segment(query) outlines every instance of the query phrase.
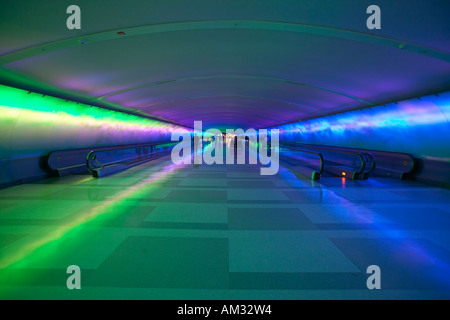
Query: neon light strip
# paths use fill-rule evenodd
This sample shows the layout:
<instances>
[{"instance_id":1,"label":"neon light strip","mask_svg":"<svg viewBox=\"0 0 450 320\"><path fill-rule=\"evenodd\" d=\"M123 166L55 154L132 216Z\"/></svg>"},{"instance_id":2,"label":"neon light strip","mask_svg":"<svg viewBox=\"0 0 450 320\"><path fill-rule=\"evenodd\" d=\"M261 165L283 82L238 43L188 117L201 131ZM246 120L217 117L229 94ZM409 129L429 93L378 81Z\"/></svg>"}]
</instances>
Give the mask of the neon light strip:
<instances>
[{"instance_id":1,"label":"neon light strip","mask_svg":"<svg viewBox=\"0 0 450 320\"><path fill-rule=\"evenodd\" d=\"M18 115L28 123L32 123L51 124L57 116L58 124L65 125L69 123L72 127L74 123L84 127L89 127L101 129L112 129L119 131L124 131L153 132L157 134L165 133L169 133L180 127L172 124L133 115L92 106L34 93L28 93L27 91L0 85L0 123L13 121Z\"/></svg>"}]
</instances>

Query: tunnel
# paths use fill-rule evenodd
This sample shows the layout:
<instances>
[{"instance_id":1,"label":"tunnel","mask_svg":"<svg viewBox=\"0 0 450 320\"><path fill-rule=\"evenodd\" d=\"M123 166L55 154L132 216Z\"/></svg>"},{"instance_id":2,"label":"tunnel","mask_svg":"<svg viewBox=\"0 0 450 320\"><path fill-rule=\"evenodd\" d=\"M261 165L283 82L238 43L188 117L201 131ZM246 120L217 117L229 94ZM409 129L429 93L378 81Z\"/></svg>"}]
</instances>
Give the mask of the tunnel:
<instances>
[{"instance_id":1,"label":"tunnel","mask_svg":"<svg viewBox=\"0 0 450 320\"><path fill-rule=\"evenodd\" d=\"M298 0L229 0L225 1L185 0L1 1L0 32L0 300L32 299L258 300L387 299L450 299L450 3L446 0L425 1L351 0L314 1Z\"/></svg>"}]
</instances>

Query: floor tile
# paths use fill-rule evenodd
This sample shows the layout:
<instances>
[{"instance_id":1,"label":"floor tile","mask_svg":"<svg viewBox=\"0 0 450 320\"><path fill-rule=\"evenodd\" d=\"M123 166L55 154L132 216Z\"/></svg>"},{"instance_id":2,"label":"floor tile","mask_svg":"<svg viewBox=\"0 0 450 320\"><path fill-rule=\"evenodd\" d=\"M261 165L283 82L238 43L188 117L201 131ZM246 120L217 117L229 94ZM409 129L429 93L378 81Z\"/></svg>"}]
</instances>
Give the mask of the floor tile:
<instances>
[{"instance_id":1,"label":"floor tile","mask_svg":"<svg viewBox=\"0 0 450 320\"><path fill-rule=\"evenodd\" d=\"M332 242L315 231L230 231L229 241L230 255L230 272L359 272L355 265L352 264Z\"/></svg>"},{"instance_id":2,"label":"floor tile","mask_svg":"<svg viewBox=\"0 0 450 320\"><path fill-rule=\"evenodd\" d=\"M227 190L228 200L239 200L256 201L260 200L269 201L271 200L286 201L290 199L281 191L277 190L268 190L242 189L235 189L231 189Z\"/></svg>"},{"instance_id":3,"label":"floor tile","mask_svg":"<svg viewBox=\"0 0 450 320\"><path fill-rule=\"evenodd\" d=\"M227 209L227 205L215 204L202 204L201 206L189 204L175 205L166 204L168 205L156 207L145 219L146 222L182 222L193 223L191 222L200 223L228 223Z\"/></svg>"},{"instance_id":4,"label":"floor tile","mask_svg":"<svg viewBox=\"0 0 450 320\"><path fill-rule=\"evenodd\" d=\"M228 222L230 230L306 230L317 229L314 225L299 209L291 208L292 209L284 208L277 209L267 208L228 208Z\"/></svg>"},{"instance_id":5,"label":"floor tile","mask_svg":"<svg viewBox=\"0 0 450 320\"><path fill-rule=\"evenodd\" d=\"M91 286L136 287L161 288L193 288L197 289L206 288L228 288L228 245L226 240L220 239L170 238L144 237L129 237L116 249L91 278L86 280Z\"/></svg>"},{"instance_id":6,"label":"floor tile","mask_svg":"<svg viewBox=\"0 0 450 320\"><path fill-rule=\"evenodd\" d=\"M165 199L165 201L172 203L182 203L186 202L193 203L191 202L198 203L222 203L226 202L226 191L216 191L199 189L197 190L174 190L169 193Z\"/></svg>"},{"instance_id":7,"label":"floor tile","mask_svg":"<svg viewBox=\"0 0 450 320\"><path fill-rule=\"evenodd\" d=\"M372 239L367 239L355 238L349 239L341 238L332 240L346 256L356 265L362 270L367 270L367 266L376 265L381 269L381 288L390 290L409 289L429 290L432 289L446 289L450 284L450 256L449 252L441 249L426 240L402 238L403 239L386 239L382 238Z\"/></svg>"}]
</instances>

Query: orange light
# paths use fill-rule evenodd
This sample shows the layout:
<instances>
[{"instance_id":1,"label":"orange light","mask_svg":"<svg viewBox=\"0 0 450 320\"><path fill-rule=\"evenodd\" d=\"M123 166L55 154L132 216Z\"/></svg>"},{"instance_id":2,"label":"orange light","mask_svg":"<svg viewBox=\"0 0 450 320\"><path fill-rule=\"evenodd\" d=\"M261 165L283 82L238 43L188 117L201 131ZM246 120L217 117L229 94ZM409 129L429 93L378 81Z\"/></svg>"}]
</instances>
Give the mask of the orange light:
<instances>
[{"instance_id":1,"label":"orange light","mask_svg":"<svg viewBox=\"0 0 450 320\"><path fill-rule=\"evenodd\" d=\"M345 176L347 174L344 172L342 172L342 175Z\"/></svg>"}]
</instances>

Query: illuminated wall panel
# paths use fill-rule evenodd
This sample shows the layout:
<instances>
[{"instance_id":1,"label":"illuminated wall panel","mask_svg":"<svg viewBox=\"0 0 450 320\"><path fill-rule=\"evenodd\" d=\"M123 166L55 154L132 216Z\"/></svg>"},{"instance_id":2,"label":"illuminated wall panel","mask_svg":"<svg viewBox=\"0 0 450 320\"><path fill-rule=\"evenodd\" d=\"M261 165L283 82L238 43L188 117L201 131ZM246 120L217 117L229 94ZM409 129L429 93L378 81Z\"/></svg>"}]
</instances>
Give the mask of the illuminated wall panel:
<instances>
[{"instance_id":1,"label":"illuminated wall panel","mask_svg":"<svg viewBox=\"0 0 450 320\"><path fill-rule=\"evenodd\" d=\"M88 105L74 102L0 85L0 184L43 174L39 164L39 157L45 155L54 150L139 143L143 143L170 140L173 131L180 127L172 124Z\"/></svg>"},{"instance_id":2,"label":"illuminated wall panel","mask_svg":"<svg viewBox=\"0 0 450 320\"><path fill-rule=\"evenodd\" d=\"M409 153L419 158L433 158L450 159L450 91L443 94L429 96L418 99L407 100L396 103L343 113L285 125L280 127L280 140L285 141L293 141L311 144L328 145Z\"/></svg>"},{"instance_id":3,"label":"illuminated wall panel","mask_svg":"<svg viewBox=\"0 0 450 320\"><path fill-rule=\"evenodd\" d=\"M68 101L5 86L0 86L0 123L1 145L0 158L11 155L33 155L60 149L80 148L84 147L148 142L170 140L171 132L179 127L175 125L132 115Z\"/></svg>"}]
</instances>

